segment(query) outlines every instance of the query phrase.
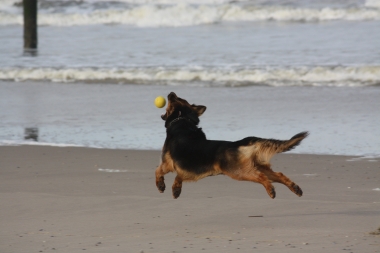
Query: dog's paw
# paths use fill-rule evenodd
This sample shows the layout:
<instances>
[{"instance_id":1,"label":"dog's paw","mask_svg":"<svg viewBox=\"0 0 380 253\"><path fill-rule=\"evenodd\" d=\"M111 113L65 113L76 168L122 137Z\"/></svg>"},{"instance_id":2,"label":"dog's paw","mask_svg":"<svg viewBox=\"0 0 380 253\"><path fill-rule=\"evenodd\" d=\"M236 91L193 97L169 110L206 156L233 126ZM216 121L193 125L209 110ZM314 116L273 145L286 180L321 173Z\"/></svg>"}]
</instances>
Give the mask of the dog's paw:
<instances>
[{"instance_id":1,"label":"dog's paw","mask_svg":"<svg viewBox=\"0 0 380 253\"><path fill-rule=\"evenodd\" d=\"M180 196L181 192L181 188L177 187L173 188L173 198L176 199Z\"/></svg>"},{"instance_id":2,"label":"dog's paw","mask_svg":"<svg viewBox=\"0 0 380 253\"><path fill-rule=\"evenodd\" d=\"M268 190L268 194L273 200L276 196L276 192L274 187L273 187Z\"/></svg>"},{"instance_id":3,"label":"dog's paw","mask_svg":"<svg viewBox=\"0 0 380 253\"><path fill-rule=\"evenodd\" d=\"M166 187L164 181L158 181L156 184L157 187L160 193L163 193L164 192Z\"/></svg>"},{"instance_id":4,"label":"dog's paw","mask_svg":"<svg viewBox=\"0 0 380 253\"><path fill-rule=\"evenodd\" d=\"M292 190L297 196L301 197L303 193L302 189L297 185L295 184L292 186L293 190Z\"/></svg>"},{"instance_id":5,"label":"dog's paw","mask_svg":"<svg viewBox=\"0 0 380 253\"><path fill-rule=\"evenodd\" d=\"M269 195L273 200L276 196L276 192L274 188L273 188L270 194Z\"/></svg>"}]
</instances>

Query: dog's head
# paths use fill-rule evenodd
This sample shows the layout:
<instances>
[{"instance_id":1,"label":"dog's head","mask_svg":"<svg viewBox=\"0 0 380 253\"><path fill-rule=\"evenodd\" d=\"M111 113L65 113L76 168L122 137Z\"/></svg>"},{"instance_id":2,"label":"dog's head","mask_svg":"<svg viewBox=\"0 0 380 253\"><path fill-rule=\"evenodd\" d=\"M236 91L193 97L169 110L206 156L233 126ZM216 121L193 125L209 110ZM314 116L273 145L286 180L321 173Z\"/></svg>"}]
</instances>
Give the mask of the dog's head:
<instances>
[{"instance_id":1,"label":"dog's head","mask_svg":"<svg viewBox=\"0 0 380 253\"><path fill-rule=\"evenodd\" d=\"M205 112L206 108L205 106L199 105L193 105L195 104L190 105L187 101L179 97L173 92L171 92L168 96L168 104L166 110L166 111L161 117L165 122L165 127L169 126L171 122L177 118L184 118L192 122L196 125L199 123L199 117Z\"/></svg>"}]
</instances>

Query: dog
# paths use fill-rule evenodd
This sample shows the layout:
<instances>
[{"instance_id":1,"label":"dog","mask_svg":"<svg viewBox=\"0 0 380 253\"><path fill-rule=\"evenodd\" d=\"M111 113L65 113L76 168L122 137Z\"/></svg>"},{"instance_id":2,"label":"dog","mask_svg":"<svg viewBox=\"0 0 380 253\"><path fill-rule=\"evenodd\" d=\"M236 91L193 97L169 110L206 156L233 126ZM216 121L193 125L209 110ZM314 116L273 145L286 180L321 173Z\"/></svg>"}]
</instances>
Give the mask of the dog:
<instances>
[{"instance_id":1,"label":"dog","mask_svg":"<svg viewBox=\"0 0 380 253\"><path fill-rule=\"evenodd\" d=\"M302 140L308 136L309 132L302 132L297 134L288 140L265 139L256 137L247 137L241 140L233 142L229 141L213 140L207 140L206 136L202 130L198 125L200 121L199 118L205 111L206 107L202 105L189 104L186 100L179 97L172 91L168 96L168 104L165 113L160 117L165 121L166 137L162 150L161 161L155 172L156 185L160 193L164 193L165 189L164 175L170 172L177 172L172 188L173 198L177 199L181 195L182 183L186 181L197 181L205 177L223 174L237 180L241 180L254 182L262 184L271 198L275 198L276 194L273 182L281 183L287 186L292 192L301 197L303 193L300 187L280 172L274 172L271 168L269 161L274 154L288 151L300 144Z\"/></svg>"}]
</instances>

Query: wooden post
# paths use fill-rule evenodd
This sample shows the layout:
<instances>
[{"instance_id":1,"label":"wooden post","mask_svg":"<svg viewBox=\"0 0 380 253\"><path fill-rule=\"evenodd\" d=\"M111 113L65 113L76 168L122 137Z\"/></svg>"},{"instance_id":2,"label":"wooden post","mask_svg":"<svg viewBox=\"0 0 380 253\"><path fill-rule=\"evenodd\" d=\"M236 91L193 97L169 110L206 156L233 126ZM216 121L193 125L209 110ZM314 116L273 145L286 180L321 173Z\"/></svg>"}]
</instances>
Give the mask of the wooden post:
<instances>
[{"instance_id":1,"label":"wooden post","mask_svg":"<svg viewBox=\"0 0 380 253\"><path fill-rule=\"evenodd\" d=\"M25 140L33 140L37 142L38 142L39 132L38 128L34 127L30 128L25 128L25 132L24 137Z\"/></svg>"},{"instance_id":2,"label":"wooden post","mask_svg":"<svg viewBox=\"0 0 380 253\"><path fill-rule=\"evenodd\" d=\"M29 50L33 50L37 49L37 0L23 0L24 20L24 49L28 51Z\"/></svg>"}]
</instances>

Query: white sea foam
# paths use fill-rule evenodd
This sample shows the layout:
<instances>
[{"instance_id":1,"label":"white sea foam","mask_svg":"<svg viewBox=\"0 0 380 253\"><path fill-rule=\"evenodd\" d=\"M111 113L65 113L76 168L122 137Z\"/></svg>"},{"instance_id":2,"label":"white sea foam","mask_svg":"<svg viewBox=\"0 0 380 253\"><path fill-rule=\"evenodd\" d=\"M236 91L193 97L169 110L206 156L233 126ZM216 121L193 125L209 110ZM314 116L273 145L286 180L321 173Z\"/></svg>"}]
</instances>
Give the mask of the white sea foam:
<instances>
[{"instance_id":1,"label":"white sea foam","mask_svg":"<svg viewBox=\"0 0 380 253\"><path fill-rule=\"evenodd\" d=\"M118 0L118 2L122 2L132 4L176 4L179 2L189 4L219 4L228 3L232 1L230 0L179 0L131 0ZM86 2L104 2L104 0L86 0ZM248 0L234 0L234 2L246 2L250 0Z\"/></svg>"},{"instance_id":2,"label":"white sea foam","mask_svg":"<svg viewBox=\"0 0 380 253\"><path fill-rule=\"evenodd\" d=\"M99 168L98 171L103 172L113 173L128 172L128 170L111 169L105 169Z\"/></svg>"},{"instance_id":3,"label":"white sea foam","mask_svg":"<svg viewBox=\"0 0 380 253\"><path fill-rule=\"evenodd\" d=\"M245 69L220 69L204 68L190 69L184 68L180 69L160 68L112 69L80 68L55 69L53 68L16 68L0 69L0 80L11 80L15 81L34 80L45 80L57 82L100 82L146 84L164 84L181 85L187 83L200 86L244 86L257 85L280 86L326 86L359 87L380 84L380 66L342 67L307 67L276 69Z\"/></svg>"},{"instance_id":4,"label":"white sea foam","mask_svg":"<svg viewBox=\"0 0 380 253\"><path fill-rule=\"evenodd\" d=\"M318 9L280 6L242 6L234 4L208 5L194 5L181 3L173 5L157 5L149 4L133 6L127 9L123 8L114 8L85 11L81 10L66 12L52 12L40 11L38 18L38 24L48 26L68 26L83 25L106 24L121 24L145 27L174 26L190 26L204 24L209 24L222 22L255 21L280 21L303 22L328 21L335 20L380 20L380 9L368 8L335 9L329 7ZM0 16L0 25L22 25L23 21L21 13L7 12L3 12Z\"/></svg>"},{"instance_id":5,"label":"white sea foam","mask_svg":"<svg viewBox=\"0 0 380 253\"><path fill-rule=\"evenodd\" d=\"M71 144L62 143L46 142L27 141L23 140L17 140L19 141L13 140L0 140L0 146L20 146L24 145L39 146L44 146L63 147L86 147L85 145ZM99 148L95 146L94 146L90 146L93 148Z\"/></svg>"},{"instance_id":6,"label":"white sea foam","mask_svg":"<svg viewBox=\"0 0 380 253\"><path fill-rule=\"evenodd\" d=\"M12 9L14 7L16 3L21 2L17 0L1 0L0 3L0 10L4 10L4 11Z\"/></svg>"},{"instance_id":7,"label":"white sea foam","mask_svg":"<svg viewBox=\"0 0 380 253\"><path fill-rule=\"evenodd\" d=\"M351 162L358 161L364 161L373 162L377 162L380 157L379 155L369 155L365 156L357 157L346 160L347 161Z\"/></svg>"},{"instance_id":8,"label":"white sea foam","mask_svg":"<svg viewBox=\"0 0 380 253\"><path fill-rule=\"evenodd\" d=\"M367 7L378 8L380 8L380 0L366 0L365 4L363 4Z\"/></svg>"}]
</instances>

